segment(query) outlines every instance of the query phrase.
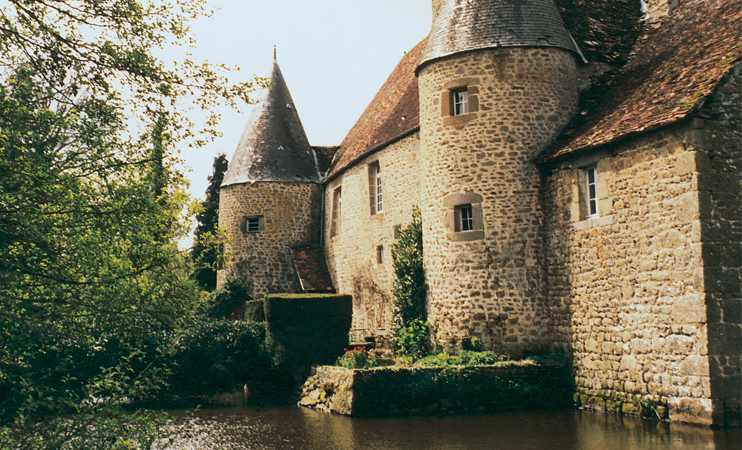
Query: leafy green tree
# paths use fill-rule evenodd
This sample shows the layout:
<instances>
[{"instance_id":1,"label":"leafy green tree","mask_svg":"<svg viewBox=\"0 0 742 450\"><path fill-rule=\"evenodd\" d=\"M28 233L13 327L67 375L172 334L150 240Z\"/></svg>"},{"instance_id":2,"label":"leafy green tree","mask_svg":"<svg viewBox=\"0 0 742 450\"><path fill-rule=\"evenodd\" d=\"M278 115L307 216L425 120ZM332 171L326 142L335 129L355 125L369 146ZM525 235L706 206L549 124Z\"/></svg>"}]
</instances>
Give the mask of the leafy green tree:
<instances>
[{"instance_id":1,"label":"leafy green tree","mask_svg":"<svg viewBox=\"0 0 742 450\"><path fill-rule=\"evenodd\" d=\"M218 227L219 201L219 190L225 174L228 168L228 160L224 154L220 154L214 158L213 169L213 174L208 177L209 185L206 191L206 198L202 205L202 209L196 216L198 224L195 231L194 244L192 252L192 257L196 266L194 272L194 277L201 288L210 292L216 289L217 279L217 266L221 258L220 245L214 240L219 236Z\"/></svg>"},{"instance_id":2,"label":"leafy green tree","mask_svg":"<svg viewBox=\"0 0 742 450\"><path fill-rule=\"evenodd\" d=\"M391 322L392 334L392 343L397 353L415 357L421 357L426 349L427 335L429 326L426 320L427 314L427 306L426 299L427 289L423 264L422 220L419 208L415 207L412 214L412 222L399 232L398 239L391 247L395 279L392 293L393 297L391 306L392 318Z\"/></svg>"},{"instance_id":3,"label":"leafy green tree","mask_svg":"<svg viewBox=\"0 0 742 450\"><path fill-rule=\"evenodd\" d=\"M187 231L185 217L189 203L178 167L177 147L201 144L216 133L212 116L200 130L182 113L190 103L207 110L220 100L232 105L247 98L252 82L229 86L217 68L187 60L170 68L153 56L155 50L166 45L192 42L187 34L187 19L205 14L203 2L178 0L172 5L136 0L6 0L0 7L0 343L0 448L85 448L91 435L98 448L123 448L128 440L149 449L162 419L145 412L126 416L121 402L154 394L169 370L163 362L177 344L167 339L147 347L142 344L145 329L173 329L199 299L189 260L175 244ZM51 420L46 415L61 412L73 415Z\"/></svg>"}]
</instances>

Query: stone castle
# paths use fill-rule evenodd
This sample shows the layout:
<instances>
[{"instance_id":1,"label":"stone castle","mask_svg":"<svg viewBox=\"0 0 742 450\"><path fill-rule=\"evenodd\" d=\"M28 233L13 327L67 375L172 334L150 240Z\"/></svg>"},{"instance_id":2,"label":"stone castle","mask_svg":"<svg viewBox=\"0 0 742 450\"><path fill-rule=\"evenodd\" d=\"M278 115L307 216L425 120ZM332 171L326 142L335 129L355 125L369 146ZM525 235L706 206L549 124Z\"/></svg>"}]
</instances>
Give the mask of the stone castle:
<instances>
[{"instance_id":1,"label":"stone castle","mask_svg":"<svg viewBox=\"0 0 742 450\"><path fill-rule=\"evenodd\" d=\"M279 68L274 60L271 89L265 91L250 118L222 184L219 223L231 237L232 264L219 273L220 282L231 276L247 277L256 295L280 292L341 292L354 294L354 331L383 338L389 327L392 271L390 247L416 205L421 209L424 233L424 263L428 285L428 315L436 345L454 347L475 336L488 348L514 356L537 349L562 349L571 357L581 403L600 409L631 412L638 400L652 404L669 419L708 424L739 425L742 378L742 178L742 44L739 33L742 16L741 0L547 0L434 0L431 33L405 55L339 147L311 147Z\"/></svg>"}]
</instances>

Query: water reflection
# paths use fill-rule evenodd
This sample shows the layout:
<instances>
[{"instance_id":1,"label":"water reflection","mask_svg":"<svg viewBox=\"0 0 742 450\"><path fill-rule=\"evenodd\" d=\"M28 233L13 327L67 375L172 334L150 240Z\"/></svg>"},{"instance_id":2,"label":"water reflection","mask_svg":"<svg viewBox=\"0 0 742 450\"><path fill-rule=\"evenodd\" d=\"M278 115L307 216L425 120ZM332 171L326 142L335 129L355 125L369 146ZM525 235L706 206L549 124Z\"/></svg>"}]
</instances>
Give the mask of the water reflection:
<instances>
[{"instance_id":1,"label":"water reflection","mask_svg":"<svg viewBox=\"0 0 742 450\"><path fill-rule=\"evenodd\" d=\"M739 450L741 446L740 430L712 430L705 428L640 420L631 418L578 411L540 413L521 413L478 416L389 419L357 419L334 415L296 407L288 408L236 408L201 410L189 420L193 425L190 435L177 439L172 448L181 450L241 449L252 450L414 450L425 449L448 450L524 450L528 449L571 450Z\"/></svg>"}]
</instances>

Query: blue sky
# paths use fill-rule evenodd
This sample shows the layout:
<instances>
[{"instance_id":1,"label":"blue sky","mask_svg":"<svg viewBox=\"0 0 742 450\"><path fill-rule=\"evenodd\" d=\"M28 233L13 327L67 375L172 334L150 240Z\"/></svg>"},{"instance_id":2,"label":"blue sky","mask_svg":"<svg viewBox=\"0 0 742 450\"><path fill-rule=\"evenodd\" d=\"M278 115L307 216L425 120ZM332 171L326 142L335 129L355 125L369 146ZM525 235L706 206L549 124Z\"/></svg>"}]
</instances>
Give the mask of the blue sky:
<instances>
[{"instance_id":1,"label":"blue sky","mask_svg":"<svg viewBox=\"0 0 742 450\"><path fill-rule=\"evenodd\" d=\"M267 76L273 57L273 45L277 46L278 61L295 103L311 145L335 145L339 144L404 54L428 34L431 23L431 0L316 0L311 2L296 0L210 0L209 7L218 9L210 19L199 19L190 26L198 47L192 50L194 59L241 67L241 72L229 75L230 79L246 79L254 75ZM250 108L246 106L241 113L226 109L218 110L223 115L220 127L223 137L199 150L183 149L182 155L190 168L191 194L202 199L207 185L207 176L211 174L213 158L220 152L225 152L230 160L249 116Z\"/></svg>"}]
</instances>

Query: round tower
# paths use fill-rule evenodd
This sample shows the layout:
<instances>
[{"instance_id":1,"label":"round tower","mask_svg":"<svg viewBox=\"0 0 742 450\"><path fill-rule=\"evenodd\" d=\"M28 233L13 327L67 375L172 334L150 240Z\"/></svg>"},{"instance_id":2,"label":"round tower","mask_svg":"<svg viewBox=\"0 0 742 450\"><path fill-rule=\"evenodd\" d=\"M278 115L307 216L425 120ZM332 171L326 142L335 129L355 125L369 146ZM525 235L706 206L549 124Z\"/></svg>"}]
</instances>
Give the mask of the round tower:
<instances>
[{"instance_id":1,"label":"round tower","mask_svg":"<svg viewBox=\"0 0 742 450\"><path fill-rule=\"evenodd\" d=\"M217 273L220 287L228 277L243 277L252 288L252 295L257 297L270 293L299 293L300 285L291 254L291 247L319 242L322 192L316 157L308 141L289 91L278 65L274 58L270 79L270 86L261 92L226 173L220 191L219 226L228 232L231 243L224 249L231 258L231 264Z\"/></svg>"},{"instance_id":2,"label":"round tower","mask_svg":"<svg viewBox=\"0 0 742 450\"><path fill-rule=\"evenodd\" d=\"M428 307L435 340L440 345L455 344L477 336L486 347L516 355L525 350L547 346L547 318L544 292L545 280L542 226L544 219L539 199L541 178L533 158L549 145L575 113L578 99L576 48L552 0L441 0L419 69L421 158L423 167L422 206L426 276L429 281Z\"/></svg>"}]
</instances>

